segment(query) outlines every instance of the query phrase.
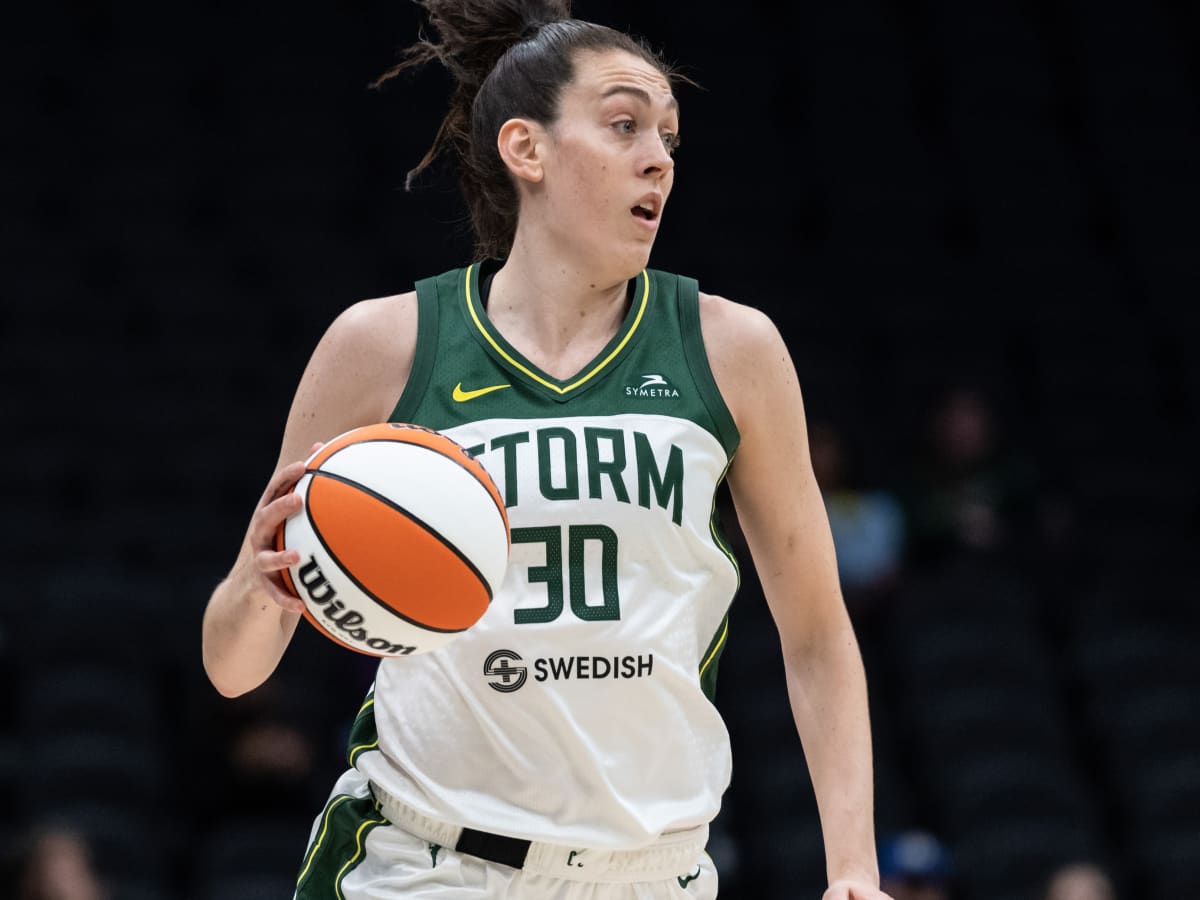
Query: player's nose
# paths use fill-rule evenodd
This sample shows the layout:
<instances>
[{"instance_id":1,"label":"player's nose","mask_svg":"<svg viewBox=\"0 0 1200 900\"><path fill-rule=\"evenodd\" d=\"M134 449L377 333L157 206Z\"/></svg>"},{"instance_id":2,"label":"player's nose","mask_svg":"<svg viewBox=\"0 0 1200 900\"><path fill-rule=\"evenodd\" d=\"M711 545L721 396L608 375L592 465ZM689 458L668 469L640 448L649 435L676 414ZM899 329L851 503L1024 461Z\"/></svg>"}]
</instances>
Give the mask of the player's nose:
<instances>
[{"instance_id":1,"label":"player's nose","mask_svg":"<svg viewBox=\"0 0 1200 900\"><path fill-rule=\"evenodd\" d=\"M648 176L660 176L668 174L674 170L674 160L663 140L655 134L647 142L649 146L643 161L642 174Z\"/></svg>"}]
</instances>

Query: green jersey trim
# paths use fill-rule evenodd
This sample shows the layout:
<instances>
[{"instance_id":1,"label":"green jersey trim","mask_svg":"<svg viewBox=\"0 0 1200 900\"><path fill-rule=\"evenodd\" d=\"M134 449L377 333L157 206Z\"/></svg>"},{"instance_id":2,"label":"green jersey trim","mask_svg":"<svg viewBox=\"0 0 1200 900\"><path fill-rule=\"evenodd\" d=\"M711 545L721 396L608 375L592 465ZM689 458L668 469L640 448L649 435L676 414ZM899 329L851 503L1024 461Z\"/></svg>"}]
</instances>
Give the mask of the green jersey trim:
<instances>
[{"instance_id":1,"label":"green jersey trim","mask_svg":"<svg viewBox=\"0 0 1200 900\"><path fill-rule=\"evenodd\" d=\"M351 727L348 740L347 755L348 762L351 767L355 766L361 753L379 748L379 737L374 712L374 694L373 689L360 708Z\"/></svg>"},{"instance_id":2,"label":"green jersey trim","mask_svg":"<svg viewBox=\"0 0 1200 900\"><path fill-rule=\"evenodd\" d=\"M404 388L389 421L410 422L415 415L425 395L434 367L438 343L439 319L439 297L436 278L422 280L416 284L418 311L416 346L412 367Z\"/></svg>"},{"instance_id":3,"label":"green jersey trim","mask_svg":"<svg viewBox=\"0 0 1200 900\"><path fill-rule=\"evenodd\" d=\"M512 369L560 400L566 399L568 394L592 383L623 351L637 332L649 305L651 293L651 279L645 269L637 276L641 281L641 291L635 291L635 299L619 332L581 374L568 381L556 379L543 372L525 358L496 331L484 313L478 300L479 264L475 263L466 269L462 282L465 307L468 318L491 351Z\"/></svg>"},{"instance_id":4,"label":"green jersey trim","mask_svg":"<svg viewBox=\"0 0 1200 900\"><path fill-rule=\"evenodd\" d=\"M324 812L320 828L307 853L300 873L297 878L296 900L329 898L332 885L334 898L343 900L342 883L349 872L359 865L365 857L365 843L367 835L376 827L390 823L380 814L378 804L371 797L361 798L343 794L330 801Z\"/></svg>"},{"instance_id":5,"label":"green jersey trim","mask_svg":"<svg viewBox=\"0 0 1200 900\"><path fill-rule=\"evenodd\" d=\"M718 670L718 662L726 643L728 635L729 617L727 612L718 630L706 651L705 658L699 669L699 677L702 690L709 701L715 703L716 699L715 695Z\"/></svg>"},{"instance_id":6,"label":"green jersey trim","mask_svg":"<svg viewBox=\"0 0 1200 900\"><path fill-rule=\"evenodd\" d=\"M709 530L715 544L728 559L734 570L737 579L734 590L735 597L741 586L741 573L739 564L736 556L724 535L720 526L717 502L718 497L717 492L724 481L732 463L731 458L726 464L715 486L710 510L709 523Z\"/></svg>"},{"instance_id":7,"label":"green jersey trim","mask_svg":"<svg viewBox=\"0 0 1200 900\"><path fill-rule=\"evenodd\" d=\"M697 388L717 430L717 436L731 461L740 442L740 435L732 415L721 394L708 362L708 357L704 346L699 309L699 297L698 282L694 279L678 275L678 292L681 330L687 361Z\"/></svg>"},{"instance_id":8,"label":"green jersey trim","mask_svg":"<svg viewBox=\"0 0 1200 900\"><path fill-rule=\"evenodd\" d=\"M729 610L741 587L741 573L737 558L724 536L720 527L717 500L717 492L714 490L709 520L709 530L715 544L728 559L734 570L737 580L724 618L714 637L706 649L699 671L701 689L710 702L716 704L716 688L719 659L724 650L728 635ZM724 482L732 461L730 459L717 482L717 488Z\"/></svg>"}]
</instances>

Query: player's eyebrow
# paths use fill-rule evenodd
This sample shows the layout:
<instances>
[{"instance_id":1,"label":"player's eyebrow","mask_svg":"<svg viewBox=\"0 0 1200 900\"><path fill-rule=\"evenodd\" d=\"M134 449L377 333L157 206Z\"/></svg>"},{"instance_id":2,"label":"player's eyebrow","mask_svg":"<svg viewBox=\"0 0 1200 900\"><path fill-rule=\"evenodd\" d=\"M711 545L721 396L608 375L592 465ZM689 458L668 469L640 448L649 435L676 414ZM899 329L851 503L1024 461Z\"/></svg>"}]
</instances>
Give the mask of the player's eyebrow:
<instances>
[{"instance_id":1,"label":"player's eyebrow","mask_svg":"<svg viewBox=\"0 0 1200 900\"><path fill-rule=\"evenodd\" d=\"M632 96L640 101L647 106L651 106L652 102L650 94L644 89L631 85L617 84L611 86L603 92L600 99L606 99L617 94L627 94ZM678 102L674 96L671 96L668 101L668 107L678 112Z\"/></svg>"}]
</instances>

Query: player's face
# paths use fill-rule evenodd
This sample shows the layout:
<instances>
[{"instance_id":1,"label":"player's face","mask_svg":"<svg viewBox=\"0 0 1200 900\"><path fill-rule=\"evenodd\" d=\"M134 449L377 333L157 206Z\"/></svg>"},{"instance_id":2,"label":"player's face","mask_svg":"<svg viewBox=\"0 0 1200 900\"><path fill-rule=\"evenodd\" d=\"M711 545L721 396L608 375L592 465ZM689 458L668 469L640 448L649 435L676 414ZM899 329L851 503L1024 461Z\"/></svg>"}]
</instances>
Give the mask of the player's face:
<instances>
[{"instance_id":1,"label":"player's face","mask_svg":"<svg viewBox=\"0 0 1200 900\"><path fill-rule=\"evenodd\" d=\"M645 267L674 179L673 151L679 130L679 110L668 81L656 68L626 51L582 52L575 59L575 79L562 91L558 120L549 128L551 151L546 161L544 189L547 211L558 239L565 240L594 259L605 260L620 279L628 277Z\"/></svg>"}]
</instances>

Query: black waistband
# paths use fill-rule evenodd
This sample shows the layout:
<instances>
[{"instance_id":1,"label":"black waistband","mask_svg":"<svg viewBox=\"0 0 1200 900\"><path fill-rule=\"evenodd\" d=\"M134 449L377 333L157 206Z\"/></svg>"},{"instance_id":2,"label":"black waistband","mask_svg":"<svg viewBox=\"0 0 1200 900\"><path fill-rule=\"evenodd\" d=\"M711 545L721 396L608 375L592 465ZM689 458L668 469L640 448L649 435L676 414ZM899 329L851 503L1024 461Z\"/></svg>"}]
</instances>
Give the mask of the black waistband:
<instances>
[{"instance_id":1,"label":"black waistband","mask_svg":"<svg viewBox=\"0 0 1200 900\"><path fill-rule=\"evenodd\" d=\"M497 835L464 827L454 849L458 852L477 857L518 869L523 867L531 842L526 840Z\"/></svg>"}]
</instances>

